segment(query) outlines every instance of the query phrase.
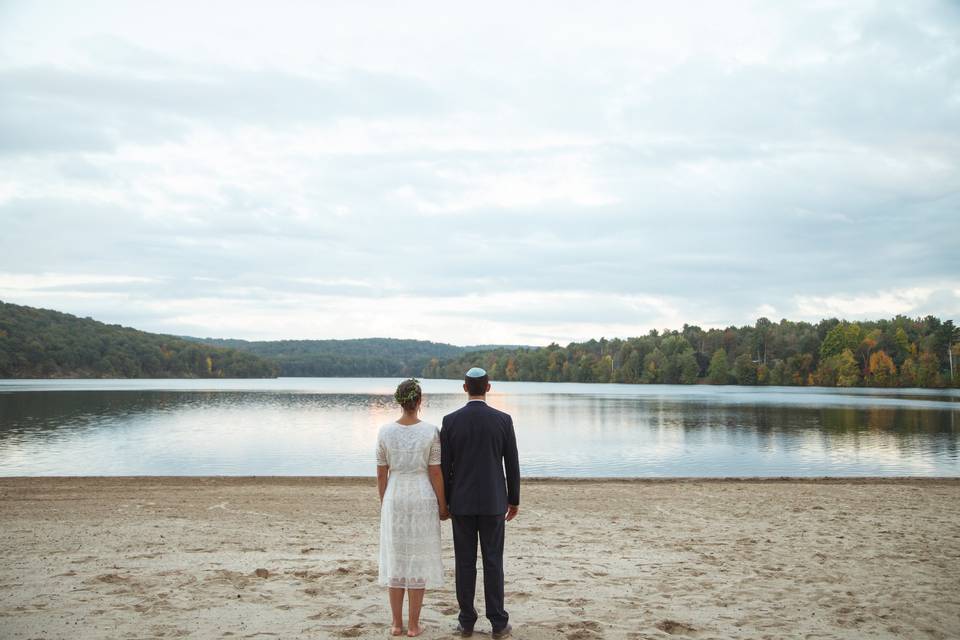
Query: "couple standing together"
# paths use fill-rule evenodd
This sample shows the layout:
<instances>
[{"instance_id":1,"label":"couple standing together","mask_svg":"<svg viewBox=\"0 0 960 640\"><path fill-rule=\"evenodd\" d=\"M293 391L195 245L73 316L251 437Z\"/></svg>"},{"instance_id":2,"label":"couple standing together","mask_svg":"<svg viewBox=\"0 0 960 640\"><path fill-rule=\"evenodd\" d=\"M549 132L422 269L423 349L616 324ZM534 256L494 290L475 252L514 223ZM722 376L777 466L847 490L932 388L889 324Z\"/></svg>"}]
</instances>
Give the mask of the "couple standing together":
<instances>
[{"instance_id":1,"label":"couple standing together","mask_svg":"<svg viewBox=\"0 0 960 640\"><path fill-rule=\"evenodd\" d=\"M377 475L381 506L379 584L388 587L392 616L391 635L403 634L402 606L405 592L409 600L407 636L414 637L422 632L419 617L425 589L439 587L443 580L440 541L440 521L451 519L454 545L456 590L459 607L459 632L462 637L471 637L478 615L474 605L478 540L482 554L485 614L492 626L492 639L509 638L511 630L504 604L503 557L505 522L512 520L518 513L520 475L515 433L511 416L486 405L485 397L491 386L485 370L475 367L466 372L463 388L469 396L466 406L444 417L441 429L418 418L423 397L419 383L412 379L399 384L394 397L404 412L398 420L380 428L377 445Z\"/></svg>"}]
</instances>

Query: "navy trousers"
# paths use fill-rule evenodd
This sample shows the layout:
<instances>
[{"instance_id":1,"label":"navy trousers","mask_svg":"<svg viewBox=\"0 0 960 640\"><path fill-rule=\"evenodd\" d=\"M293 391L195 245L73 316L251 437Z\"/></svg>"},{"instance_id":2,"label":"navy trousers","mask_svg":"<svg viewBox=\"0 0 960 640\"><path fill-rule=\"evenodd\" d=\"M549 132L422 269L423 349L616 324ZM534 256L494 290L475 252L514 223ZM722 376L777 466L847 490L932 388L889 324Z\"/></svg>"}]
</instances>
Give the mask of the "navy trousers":
<instances>
[{"instance_id":1,"label":"navy trousers","mask_svg":"<svg viewBox=\"0 0 960 640\"><path fill-rule=\"evenodd\" d=\"M474 604L476 584L476 564L478 539L481 547L485 604L485 615L491 623L493 631L498 632L507 626L509 616L504 607L504 582L503 559L505 523L504 514L498 515L451 515L455 556L456 589L459 608L459 622L464 629L473 629L478 616Z\"/></svg>"}]
</instances>

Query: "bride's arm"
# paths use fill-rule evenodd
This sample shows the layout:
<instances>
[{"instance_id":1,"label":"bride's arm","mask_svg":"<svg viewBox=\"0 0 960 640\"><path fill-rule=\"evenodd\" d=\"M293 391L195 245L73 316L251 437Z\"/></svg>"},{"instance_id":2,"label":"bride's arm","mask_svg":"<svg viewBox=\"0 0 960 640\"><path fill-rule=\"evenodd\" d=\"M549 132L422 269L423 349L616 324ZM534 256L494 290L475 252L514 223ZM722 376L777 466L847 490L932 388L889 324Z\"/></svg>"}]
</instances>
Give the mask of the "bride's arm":
<instances>
[{"instance_id":1,"label":"bride's arm","mask_svg":"<svg viewBox=\"0 0 960 640\"><path fill-rule=\"evenodd\" d=\"M377 465L377 480L380 502L382 503L387 485L389 469L389 466L385 465Z\"/></svg>"},{"instance_id":2,"label":"bride's arm","mask_svg":"<svg viewBox=\"0 0 960 640\"><path fill-rule=\"evenodd\" d=\"M440 518L445 521L449 515L446 503L443 478L441 467L438 463L437 465L428 465L428 471L431 483L437 498Z\"/></svg>"},{"instance_id":3,"label":"bride's arm","mask_svg":"<svg viewBox=\"0 0 960 640\"><path fill-rule=\"evenodd\" d=\"M445 491L444 475L442 466L443 458L441 449L440 430L435 430L428 457L428 472L438 503L439 516L441 520L446 520L449 516Z\"/></svg>"},{"instance_id":4,"label":"bride's arm","mask_svg":"<svg viewBox=\"0 0 960 640\"><path fill-rule=\"evenodd\" d=\"M377 479L380 502L382 503L387 485L389 470L389 457L388 452L382 437L382 429L380 434L378 434L378 439L376 452L377 470Z\"/></svg>"}]
</instances>

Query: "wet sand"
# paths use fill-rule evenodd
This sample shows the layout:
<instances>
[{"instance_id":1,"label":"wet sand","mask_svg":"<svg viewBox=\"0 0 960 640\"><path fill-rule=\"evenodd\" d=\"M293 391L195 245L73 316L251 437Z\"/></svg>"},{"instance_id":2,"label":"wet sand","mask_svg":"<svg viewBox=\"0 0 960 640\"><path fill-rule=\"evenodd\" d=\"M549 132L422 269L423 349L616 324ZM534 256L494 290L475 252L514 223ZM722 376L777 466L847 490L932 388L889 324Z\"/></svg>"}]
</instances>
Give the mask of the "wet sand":
<instances>
[{"instance_id":1,"label":"wet sand","mask_svg":"<svg viewBox=\"0 0 960 640\"><path fill-rule=\"evenodd\" d=\"M507 527L507 602L517 639L655 638L960 638L960 480L720 481L524 481L521 515ZM377 585L378 503L373 479L285 478L0 478L0 638L9 639L58 638L380 638L388 636L389 610L384 589ZM450 529L442 527L447 588L427 593L424 610L425 638L449 638L456 621ZM475 637L488 637L489 625L481 616Z\"/></svg>"}]
</instances>

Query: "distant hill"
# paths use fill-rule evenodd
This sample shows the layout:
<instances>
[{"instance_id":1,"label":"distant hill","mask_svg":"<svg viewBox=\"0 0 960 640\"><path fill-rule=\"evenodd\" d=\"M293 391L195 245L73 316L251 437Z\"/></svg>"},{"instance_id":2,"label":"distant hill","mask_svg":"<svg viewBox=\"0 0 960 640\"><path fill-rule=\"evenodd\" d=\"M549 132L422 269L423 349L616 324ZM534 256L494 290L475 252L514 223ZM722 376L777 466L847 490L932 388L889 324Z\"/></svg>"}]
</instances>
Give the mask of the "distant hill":
<instances>
[{"instance_id":1,"label":"distant hill","mask_svg":"<svg viewBox=\"0 0 960 640\"><path fill-rule=\"evenodd\" d=\"M237 349L268 359L277 364L281 376L352 377L388 377L421 376L431 363L459 358L471 352L498 348L491 345L464 347L435 342L409 339L375 338L336 340L303 340L249 341L233 339L199 338L184 337L205 345Z\"/></svg>"},{"instance_id":2,"label":"distant hill","mask_svg":"<svg viewBox=\"0 0 960 640\"><path fill-rule=\"evenodd\" d=\"M230 378L275 377L279 371L276 365L256 355L234 349L201 344L174 336L149 333L117 325L112 325L55 311L0 302L0 378Z\"/></svg>"}]
</instances>

